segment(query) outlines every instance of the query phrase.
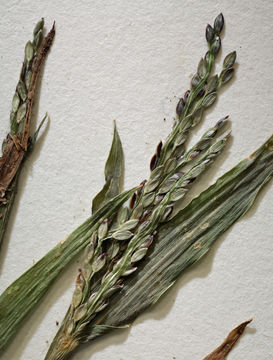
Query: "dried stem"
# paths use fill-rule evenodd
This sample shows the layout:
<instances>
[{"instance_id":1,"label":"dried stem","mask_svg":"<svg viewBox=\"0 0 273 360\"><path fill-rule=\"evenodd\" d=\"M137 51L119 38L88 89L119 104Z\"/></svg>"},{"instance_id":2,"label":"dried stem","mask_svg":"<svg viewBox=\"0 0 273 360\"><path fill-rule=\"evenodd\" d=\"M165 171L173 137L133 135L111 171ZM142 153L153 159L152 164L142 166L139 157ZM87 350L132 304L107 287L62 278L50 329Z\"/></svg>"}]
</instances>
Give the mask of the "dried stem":
<instances>
[{"instance_id":1,"label":"dried stem","mask_svg":"<svg viewBox=\"0 0 273 360\"><path fill-rule=\"evenodd\" d=\"M55 33L54 25L44 40L42 34L44 22L42 18L36 26L34 30L34 37L33 42L27 42L25 50L25 57L22 68L19 81L12 102L12 110L10 118L10 132L2 143L3 154L0 160L0 244L1 244L5 231L15 195L20 171L22 166L23 160L28 152L30 147L31 141L29 130L37 80L39 74L44 60L51 46Z\"/></svg>"}]
</instances>

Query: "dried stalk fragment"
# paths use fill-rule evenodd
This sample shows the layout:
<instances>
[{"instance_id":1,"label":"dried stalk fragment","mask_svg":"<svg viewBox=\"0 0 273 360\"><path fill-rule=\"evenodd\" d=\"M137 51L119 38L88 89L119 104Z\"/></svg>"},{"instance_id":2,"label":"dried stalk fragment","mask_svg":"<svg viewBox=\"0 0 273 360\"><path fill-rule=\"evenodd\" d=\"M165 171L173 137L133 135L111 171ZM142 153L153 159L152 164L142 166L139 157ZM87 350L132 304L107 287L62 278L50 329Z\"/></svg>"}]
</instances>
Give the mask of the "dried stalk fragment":
<instances>
[{"instance_id":1,"label":"dried stalk fragment","mask_svg":"<svg viewBox=\"0 0 273 360\"><path fill-rule=\"evenodd\" d=\"M230 332L227 337L222 344L211 353L202 360L225 360L227 355L232 349L243 333L246 327L252 320L253 319L251 319L247 321L242 323Z\"/></svg>"},{"instance_id":2,"label":"dried stalk fragment","mask_svg":"<svg viewBox=\"0 0 273 360\"><path fill-rule=\"evenodd\" d=\"M3 151L2 157L0 157L0 212L3 218L0 221L0 245L3 238L9 215L16 192L17 184L23 160L30 148L31 143L34 143L29 134L29 129L37 79L42 65L52 43L55 33L55 29L54 25L41 44L43 24L43 20L37 24L39 31L39 35L34 32L34 39L32 44L30 41L26 44L25 51L25 58L21 72L19 81L12 103L10 131L3 143L2 147Z\"/></svg>"}]
</instances>

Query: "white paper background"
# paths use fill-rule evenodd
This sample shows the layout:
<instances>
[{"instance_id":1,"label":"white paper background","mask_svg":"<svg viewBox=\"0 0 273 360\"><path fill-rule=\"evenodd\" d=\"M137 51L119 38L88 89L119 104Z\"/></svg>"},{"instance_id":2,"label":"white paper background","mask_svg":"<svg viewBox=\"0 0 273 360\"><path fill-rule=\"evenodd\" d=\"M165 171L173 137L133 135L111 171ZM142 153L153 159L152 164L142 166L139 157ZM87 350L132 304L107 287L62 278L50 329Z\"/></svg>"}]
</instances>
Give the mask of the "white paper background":
<instances>
[{"instance_id":1,"label":"white paper background","mask_svg":"<svg viewBox=\"0 0 273 360\"><path fill-rule=\"evenodd\" d=\"M45 18L47 30L56 19L56 37L44 69L39 102L34 109L39 121L48 110L51 120L33 154L26 162L21 176L18 194L0 256L1 291L90 215L91 198L100 190L104 180L103 169L111 141L113 125L111 120L116 119L126 155L125 189L135 185L147 176L149 160L159 139L164 139L171 129L177 100L189 86L190 77L207 49L204 34L205 25L222 11L226 20L221 57L236 48L238 55L237 77L221 94L220 98L198 130L198 135L225 114L230 114L232 119L233 137L227 151L203 179L204 188L262 144L272 134L272 74L273 56L272 31L273 1L257 1L124 1L2 1L0 5L0 69L1 85L0 89L1 139L7 134L11 100L18 78L25 42L32 37L33 26L41 16ZM79 360L98 359L135 360L201 359L217 346L232 328L251 317L254 321L228 359L268 360L273 358L272 336L272 207L273 195L271 183L263 190L251 211L218 241L208 256L186 273L157 305L138 318L130 329L116 332L81 349L72 359ZM40 305L27 320L3 356L3 360L42 359L57 329L56 320L60 322L70 301L76 269L80 263L75 261L50 290ZM195 195L203 188L198 184Z\"/></svg>"}]
</instances>

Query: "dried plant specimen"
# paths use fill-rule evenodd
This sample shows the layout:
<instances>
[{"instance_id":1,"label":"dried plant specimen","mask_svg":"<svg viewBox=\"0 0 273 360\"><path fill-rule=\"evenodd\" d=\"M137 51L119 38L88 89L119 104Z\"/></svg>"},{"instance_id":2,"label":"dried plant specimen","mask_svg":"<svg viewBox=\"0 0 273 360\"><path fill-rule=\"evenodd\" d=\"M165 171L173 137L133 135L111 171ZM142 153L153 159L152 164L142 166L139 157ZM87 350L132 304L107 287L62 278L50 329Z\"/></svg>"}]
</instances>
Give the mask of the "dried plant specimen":
<instances>
[{"instance_id":1,"label":"dried plant specimen","mask_svg":"<svg viewBox=\"0 0 273 360\"><path fill-rule=\"evenodd\" d=\"M192 78L192 87L179 102L177 106L177 123L165 144L159 143L150 164L151 174L149 181L130 191L118 196L113 183L118 183L121 158L106 171L106 186L93 203L94 215L32 268L10 286L0 298L1 308L5 310L0 314L4 341L3 348L23 319L41 297L62 268L86 245L85 259L80 273L77 278L76 287L71 307L55 341L49 351L48 358L61 359L68 357L70 353L79 343L91 340L116 327L129 324L143 309L155 302L174 282L177 277L184 269L204 255L219 236L250 207L260 189L272 177L272 138L255 153L229 172L173 218L172 211L177 202L183 198L188 188L222 150L229 136L229 131L219 135L219 130L226 125L226 117L220 121L201 138L193 148L185 152L184 146L190 131L201 119L205 109L213 104L217 96L217 90L232 77L236 53L232 52L225 58L222 71L219 76L211 74L215 57L221 45L219 34L223 26L223 18L220 14L215 21L214 28L207 26L206 36L209 46L209 51L199 63L197 74ZM132 195L129 208L119 208ZM119 148L118 141L113 141L113 150ZM17 317L13 316L15 308L18 308ZM121 284L119 280L129 275ZM28 291L32 287L31 300ZM117 195L113 200L108 201L113 195ZM167 260L162 265L162 257ZM150 277L146 276L148 269Z\"/></svg>"},{"instance_id":2,"label":"dried plant specimen","mask_svg":"<svg viewBox=\"0 0 273 360\"><path fill-rule=\"evenodd\" d=\"M17 184L20 171L22 166L22 162L33 146L36 140L39 131L46 117L43 120L31 139L30 128L31 114L34 100L36 84L41 67L50 48L55 34L55 30L54 26L44 39L43 33L44 21L42 18L36 25L33 32L33 41L28 41L25 47L25 56L21 71L20 76L12 102L12 110L10 116L10 132L3 142L2 149L3 153L0 159L0 246L3 238L16 192Z\"/></svg>"}]
</instances>

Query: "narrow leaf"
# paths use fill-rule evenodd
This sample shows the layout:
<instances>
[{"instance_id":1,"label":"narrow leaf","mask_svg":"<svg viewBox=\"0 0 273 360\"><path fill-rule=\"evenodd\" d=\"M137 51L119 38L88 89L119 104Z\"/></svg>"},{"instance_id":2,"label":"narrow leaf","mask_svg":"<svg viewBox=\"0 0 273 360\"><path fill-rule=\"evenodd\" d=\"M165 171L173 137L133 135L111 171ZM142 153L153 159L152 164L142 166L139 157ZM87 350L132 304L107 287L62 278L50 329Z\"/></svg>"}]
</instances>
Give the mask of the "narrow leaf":
<instances>
[{"instance_id":1,"label":"narrow leaf","mask_svg":"<svg viewBox=\"0 0 273 360\"><path fill-rule=\"evenodd\" d=\"M103 188L94 198L92 202L92 213L96 212L100 208L109 200L116 196L120 193L120 184L122 175L122 171L124 164L124 159L121 141L116 127L116 123L114 121L114 131L112 143L111 147L105 167L105 184Z\"/></svg>"},{"instance_id":2,"label":"narrow leaf","mask_svg":"<svg viewBox=\"0 0 273 360\"><path fill-rule=\"evenodd\" d=\"M48 114L46 113L40 123L34 134L32 138L32 144L33 146L36 142L41 129L44 124L47 118L49 120Z\"/></svg>"}]
</instances>

